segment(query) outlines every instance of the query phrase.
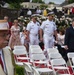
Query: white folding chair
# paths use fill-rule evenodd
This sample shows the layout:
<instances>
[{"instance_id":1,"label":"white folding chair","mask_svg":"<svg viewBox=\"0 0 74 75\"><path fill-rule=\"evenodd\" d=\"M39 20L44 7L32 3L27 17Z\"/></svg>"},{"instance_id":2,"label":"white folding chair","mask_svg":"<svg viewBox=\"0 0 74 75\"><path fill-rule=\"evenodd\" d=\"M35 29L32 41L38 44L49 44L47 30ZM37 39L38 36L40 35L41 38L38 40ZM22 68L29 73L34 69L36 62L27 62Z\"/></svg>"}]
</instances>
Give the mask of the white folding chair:
<instances>
[{"instance_id":1,"label":"white folding chair","mask_svg":"<svg viewBox=\"0 0 74 75\"><path fill-rule=\"evenodd\" d=\"M70 65L72 67L72 71L74 67L72 60L72 59L74 56L74 52L71 52L67 53L68 60Z\"/></svg>"},{"instance_id":2,"label":"white folding chair","mask_svg":"<svg viewBox=\"0 0 74 75\"><path fill-rule=\"evenodd\" d=\"M46 63L45 59L46 61L46 58L44 54L32 54L30 59L31 61L32 62L41 63L41 60L43 64L45 62Z\"/></svg>"},{"instance_id":3,"label":"white folding chair","mask_svg":"<svg viewBox=\"0 0 74 75\"><path fill-rule=\"evenodd\" d=\"M64 59L60 58L62 59L55 59L51 60L52 70L53 68L54 74L54 75L58 75L56 74L63 75L70 75L69 69ZM60 73L61 70L63 73Z\"/></svg>"},{"instance_id":4,"label":"white folding chair","mask_svg":"<svg viewBox=\"0 0 74 75\"><path fill-rule=\"evenodd\" d=\"M33 66L36 67L37 70L41 73L51 73L52 71L52 69L49 69L48 65L47 64L46 58L44 54L32 54L31 59L33 63ZM44 64L46 66L44 67L40 67L41 64ZM35 65L38 64L37 66Z\"/></svg>"},{"instance_id":5,"label":"white folding chair","mask_svg":"<svg viewBox=\"0 0 74 75\"><path fill-rule=\"evenodd\" d=\"M22 49L16 49L12 51L14 52L13 53L15 57L15 63L18 65L23 65L23 61L22 63L23 59L25 62L25 60L29 62L26 63L29 63L30 58L28 56L26 50ZM18 61L19 59L20 61L21 62Z\"/></svg>"},{"instance_id":6,"label":"white folding chair","mask_svg":"<svg viewBox=\"0 0 74 75\"><path fill-rule=\"evenodd\" d=\"M51 60L54 59L58 59L62 58L61 54L59 53L54 53L52 52L48 54L48 59L49 57L48 62L49 60L48 65L49 66L51 66Z\"/></svg>"},{"instance_id":7,"label":"white folding chair","mask_svg":"<svg viewBox=\"0 0 74 75\"><path fill-rule=\"evenodd\" d=\"M23 63L24 65L25 70L27 75L30 75L28 74L33 75L33 71L31 65L26 63Z\"/></svg>"},{"instance_id":8,"label":"white folding chair","mask_svg":"<svg viewBox=\"0 0 74 75\"><path fill-rule=\"evenodd\" d=\"M74 65L74 57L72 57L72 63L74 67ZM73 72L74 70L74 69L73 67Z\"/></svg>"}]
</instances>

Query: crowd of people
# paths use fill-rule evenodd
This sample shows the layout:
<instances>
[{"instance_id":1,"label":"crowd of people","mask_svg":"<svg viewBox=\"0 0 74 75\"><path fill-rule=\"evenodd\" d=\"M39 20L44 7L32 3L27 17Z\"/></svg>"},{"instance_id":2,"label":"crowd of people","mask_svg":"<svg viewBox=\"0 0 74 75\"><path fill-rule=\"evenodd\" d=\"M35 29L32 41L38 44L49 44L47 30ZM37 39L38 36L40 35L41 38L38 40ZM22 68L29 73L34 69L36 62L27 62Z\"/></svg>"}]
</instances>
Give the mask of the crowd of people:
<instances>
[{"instance_id":1,"label":"crowd of people","mask_svg":"<svg viewBox=\"0 0 74 75\"><path fill-rule=\"evenodd\" d=\"M24 45L26 48L28 53L29 51L29 46L32 45L40 45L40 46L44 51L45 52L46 52L48 48L53 48L57 46L58 49L61 54L67 63L68 58L67 60L67 53L70 52L74 52L74 19L73 19L69 17L61 16L59 19L55 14L55 13L51 11L52 12L47 13L44 15L40 15L41 13L42 12L38 9L37 8L36 14L32 14L30 10L29 11L27 14L28 16L29 14L28 18L20 17L16 19L12 22L10 22L7 20L9 20L8 16L5 16L3 21L1 19L0 24L3 24L1 23L5 21L7 21L7 22L6 25L7 30L6 28L6 30L3 28L5 25L3 26L0 25L0 41L1 39L0 44L0 55L3 54L2 52L2 48L6 46L7 44L5 44L7 41L8 43L8 47L9 45L12 50L15 48L13 47L19 45ZM9 71L9 70L6 70L7 65L3 65L5 66L4 69L4 73L3 71L1 75L6 75L6 74L5 73L5 72L8 73L7 75L14 75L13 73L9 73L11 72L13 72L13 69L11 69L10 68L10 72ZM28 24L27 21L27 20L29 20ZM11 57L8 59L11 60ZM45 12L47 11L45 10L44 10ZM2 57L4 55L0 56ZM5 63L4 59L3 61ZM23 25L26 24L25 26ZM11 65L12 67L12 62ZM39 10L39 12L37 11ZM25 24L24 22L25 20ZM4 41L5 43L3 43ZM5 58L1 58L3 59Z\"/></svg>"}]
</instances>

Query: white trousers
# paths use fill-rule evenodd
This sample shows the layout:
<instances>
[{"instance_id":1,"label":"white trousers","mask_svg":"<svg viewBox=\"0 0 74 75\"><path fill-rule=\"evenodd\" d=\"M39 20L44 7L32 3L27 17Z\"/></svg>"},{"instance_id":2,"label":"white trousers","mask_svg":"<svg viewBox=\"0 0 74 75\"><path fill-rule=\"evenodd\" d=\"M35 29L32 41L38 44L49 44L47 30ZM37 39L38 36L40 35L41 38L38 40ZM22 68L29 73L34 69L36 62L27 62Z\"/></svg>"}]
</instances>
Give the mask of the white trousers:
<instances>
[{"instance_id":1,"label":"white trousers","mask_svg":"<svg viewBox=\"0 0 74 75\"><path fill-rule=\"evenodd\" d=\"M48 48L53 48L54 46L54 38L55 37L44 34L43 38L44 42L44 47L46 51Z\"/></svg>"},{"instance_id":2,"label":"white trousers","mask_svg":"<svg viewBox=\"0 0 74 75\"><path fill-rule=\"evenodd\" d=\"M37 36L30 34L29 38L30 36L30 43L28 44L33 45L38 45L39 43L38 34Z\"/></svg>"}]
</instances>

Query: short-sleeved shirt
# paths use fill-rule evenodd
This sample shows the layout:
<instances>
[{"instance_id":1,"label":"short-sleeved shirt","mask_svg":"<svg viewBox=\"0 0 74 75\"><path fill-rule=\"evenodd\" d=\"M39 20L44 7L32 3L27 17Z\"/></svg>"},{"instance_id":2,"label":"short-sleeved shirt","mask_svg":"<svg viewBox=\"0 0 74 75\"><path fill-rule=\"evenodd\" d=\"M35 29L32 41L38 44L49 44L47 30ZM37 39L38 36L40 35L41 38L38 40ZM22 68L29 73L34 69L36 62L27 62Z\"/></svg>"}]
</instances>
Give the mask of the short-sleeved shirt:
<instances>
[{"instance_id":1,"label":"short-sleeved shirt","mask_svg":"<svg viewBox=\"0 0 74 75\"><path fill-rule=\"evenodd\" d=\"M34 23L33 21L30 21L27 26L27 30L31 33L29 34L38 34L38 32L40 29L40 24L38 22Z\"/></svg>"},{"instance_id":2,"label":"short-sleeved shirt","mask_svg":"<svg viewBox=\"0 0 74 75\"><path fill-rule=\"evenodd\" d=\"M55 30L57 29L56 26L56 24L52 21L47 20L43 22L40 28L43 30L44 34L51 35L53 35Z\"/></svg>"}]
</instances>

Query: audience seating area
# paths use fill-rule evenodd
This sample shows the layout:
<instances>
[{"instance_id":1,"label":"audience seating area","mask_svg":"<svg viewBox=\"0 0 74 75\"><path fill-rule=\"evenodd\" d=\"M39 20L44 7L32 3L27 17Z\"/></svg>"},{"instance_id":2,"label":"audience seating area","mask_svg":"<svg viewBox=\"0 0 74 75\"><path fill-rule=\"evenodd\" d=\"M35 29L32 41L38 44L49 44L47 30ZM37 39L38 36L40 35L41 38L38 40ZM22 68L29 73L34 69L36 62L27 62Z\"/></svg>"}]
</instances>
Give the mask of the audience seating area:
<instances>
[{"instance_id":1,"label":"audience seating area","mask_svg":"<svg viewBox=\"0 0 74 75\"><path fill-rule=\"evenodd\" d=\"M26 46L14 46L14 50L13 51L15 63L16 64L20 66L23 66L25 71L25 74L28 75L74 75L73 72L74 58L74 53L70 53L68 54L68 58L70 65L69 67L59 52L57 48L51 48L47 49L46 55L45 55L43 50L41 49L39 45L30 45L29 48L29 54L27 51L25 47Z\"/></svg>"}]
</instances>

